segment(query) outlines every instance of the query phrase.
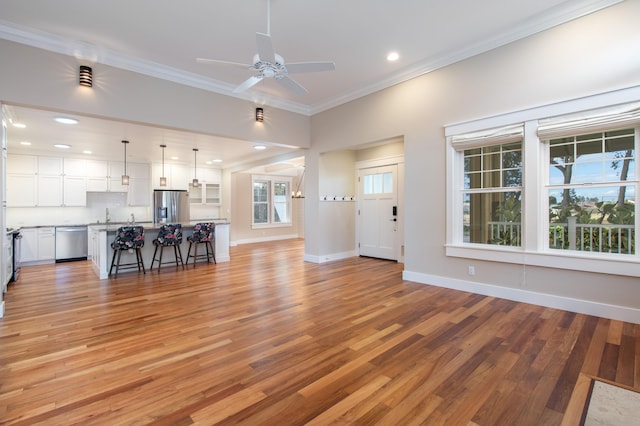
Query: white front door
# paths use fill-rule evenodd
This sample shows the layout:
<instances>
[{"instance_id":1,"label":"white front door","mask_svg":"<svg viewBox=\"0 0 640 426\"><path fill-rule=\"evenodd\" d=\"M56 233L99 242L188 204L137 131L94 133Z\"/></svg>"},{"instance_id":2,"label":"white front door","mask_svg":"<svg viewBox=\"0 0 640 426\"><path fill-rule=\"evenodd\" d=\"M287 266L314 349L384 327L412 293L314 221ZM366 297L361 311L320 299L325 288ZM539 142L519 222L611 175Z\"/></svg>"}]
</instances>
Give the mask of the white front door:
<instances>
[{"instance_id":1,"label":"white front door","mask_svg":"<svg viewBox=\"0 0 640 426\"><path fill-rule=\"evenodd\" d=\"M360 202L358 219L359 223L359 255L394 260L398 260L397 239L397 164L389 166L361 169L358 173L359 197Z\"/></svg>"}]
</instances>

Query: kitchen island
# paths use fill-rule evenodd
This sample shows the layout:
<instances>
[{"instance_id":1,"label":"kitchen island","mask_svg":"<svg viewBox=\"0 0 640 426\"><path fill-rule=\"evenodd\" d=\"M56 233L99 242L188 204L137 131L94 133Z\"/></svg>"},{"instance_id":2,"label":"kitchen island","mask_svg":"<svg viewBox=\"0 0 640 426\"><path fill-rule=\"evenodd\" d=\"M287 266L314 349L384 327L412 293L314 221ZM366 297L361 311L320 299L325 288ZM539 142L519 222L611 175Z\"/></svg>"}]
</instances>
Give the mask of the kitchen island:
<instances>
[{"instance_id":1,"label":"kitchen island","mask_svg":"<svg viewBox=\"0 0 640 426\"><path fill-rule=\"evenodd\" d=\"M107 224L92 224L88 226L88 256L92 261L94 270L100 279L108 279L109 271L113 254L113 250L110 245L115 239L116 233L119 227L128 225L125 223L111 223ZM183 240L180 246L184 260L186 263L189 244L187 238L192 232L195 225L202 222L215 223L215 255L217 263L230 261L229 248L229 221L222 219L187 222L182 223ZM149 222L134 223L144 227L145 243L142 252L143 261L146 269L150 269L155 247L153 243L162 224ZM135 262L135 253L123 252L121 262L126 263ZM163 263L173 258L173 250L164 252ZM168 264L162 267L176 267ZM200 248L200 253L205 248ZM156 263L154 269L158 268Z\"/></svg>"}]
</instances>

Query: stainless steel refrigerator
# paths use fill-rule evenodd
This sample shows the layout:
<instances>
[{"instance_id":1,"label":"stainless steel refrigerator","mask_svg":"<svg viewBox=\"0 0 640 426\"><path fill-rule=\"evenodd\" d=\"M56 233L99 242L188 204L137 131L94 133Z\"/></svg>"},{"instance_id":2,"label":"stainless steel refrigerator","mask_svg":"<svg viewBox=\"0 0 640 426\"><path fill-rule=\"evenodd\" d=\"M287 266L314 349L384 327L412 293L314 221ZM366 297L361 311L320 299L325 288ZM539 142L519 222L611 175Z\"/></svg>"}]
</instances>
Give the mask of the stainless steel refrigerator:
<instances>
[{"instance_id":1,"label":"stainless steel refrigerator","mask_svg":"<svg viewBox=\"0 0 640 426\"><path fill-rule=\"evenodd\" d=\"M178 223L189 222L190 218L188 192L185 190L154 190L154 223Z\"/></svg>"}]
</instances>

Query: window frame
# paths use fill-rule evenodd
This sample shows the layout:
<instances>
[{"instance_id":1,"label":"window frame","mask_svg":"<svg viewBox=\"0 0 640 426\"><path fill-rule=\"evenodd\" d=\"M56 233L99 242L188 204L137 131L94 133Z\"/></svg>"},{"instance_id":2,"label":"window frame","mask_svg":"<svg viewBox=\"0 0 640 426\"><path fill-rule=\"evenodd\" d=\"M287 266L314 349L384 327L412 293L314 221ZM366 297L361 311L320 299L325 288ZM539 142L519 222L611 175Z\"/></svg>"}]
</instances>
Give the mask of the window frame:
<instances>
[{"instance_id":1,"label":"window frame","mask_svg":"<svg viewBox=\"0 0 640 426\"><path fill-rule=\"evenodd\" d=\"M291 193L292 178L287 176L265 175L251 175L251 223L252 229L276 228L283 227L289 227L293 226ZM256 202L254 199L254 186L256 182L267 182L267 223L255 223L255 213L254 215ZM276 222L274 218L275 204L276 206L275 195L276 192L275 187L279 184L286 184L286 192L285 196L286 204L287 221L282 221ZM265 202L258 202L262 204Z\"/></svg>"},{"instance_id":2,"label":"window frame","mask_svg":"<svg viewBox=\"0 0 640 426\"><path fill-rule=\"evenodd\" d=\"M545 125L548 118L583 112L589 114L593 109L617 108L621 105L637 102L640 98L640 86L627 89L534 108L468 122L445 126L446 150L446 177L447 217L445 251L447 256L544 267L605 273L640 277L640 249L634 255L624 254L596 253L548 248L549 209L548 192L549 147L538 137L538 126ZM459 191L464 187L464 151L454 145L461 137L499 127L508 127L514 125L524 125L523 151L522 246L504 246L476 243L463 243L462 198ZM635 185L638 195L638 148L640 144L640 125L635 124L635 133L636 160L634 164L637 179L629 182ZM640 224L636 218L635 229L636 242L638 240ZM637 219L639 206L635 206Z\"/></svg>"}]
</instances>

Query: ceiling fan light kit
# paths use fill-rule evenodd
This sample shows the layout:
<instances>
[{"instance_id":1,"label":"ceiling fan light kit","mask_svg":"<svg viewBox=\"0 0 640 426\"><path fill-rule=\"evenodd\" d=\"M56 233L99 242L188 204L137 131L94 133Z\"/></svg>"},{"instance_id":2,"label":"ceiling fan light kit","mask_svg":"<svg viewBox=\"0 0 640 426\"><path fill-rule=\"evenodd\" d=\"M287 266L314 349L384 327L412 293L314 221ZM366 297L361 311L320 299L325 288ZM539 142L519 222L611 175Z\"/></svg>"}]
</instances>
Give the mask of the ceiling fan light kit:
<instances>
[{"instance_id":1,"label":"ceiling fan light kit","mask_svg":"<svg viewBox=\"0 0 640 426\"><path fill-rule=\"evenodd\" d=\"M298 95L303 95L308 93L307 89L291 78L288 74L297 73L303 73L327 71L331 71L335 70L335 63L330 61L310 62L297 62L286 64L284 58L274 51L270 34L270 2L268 0L267 9L267 34L257 32L256 37L257 53L253 57L252 65L213 59L197 58L196 61L200 63L217 64L228 65L243 68L253 72L254 74L234 89L232 93L241 93L251 88L264 79L272 79L288 90Z\"/></svg>"}]
</instances>

